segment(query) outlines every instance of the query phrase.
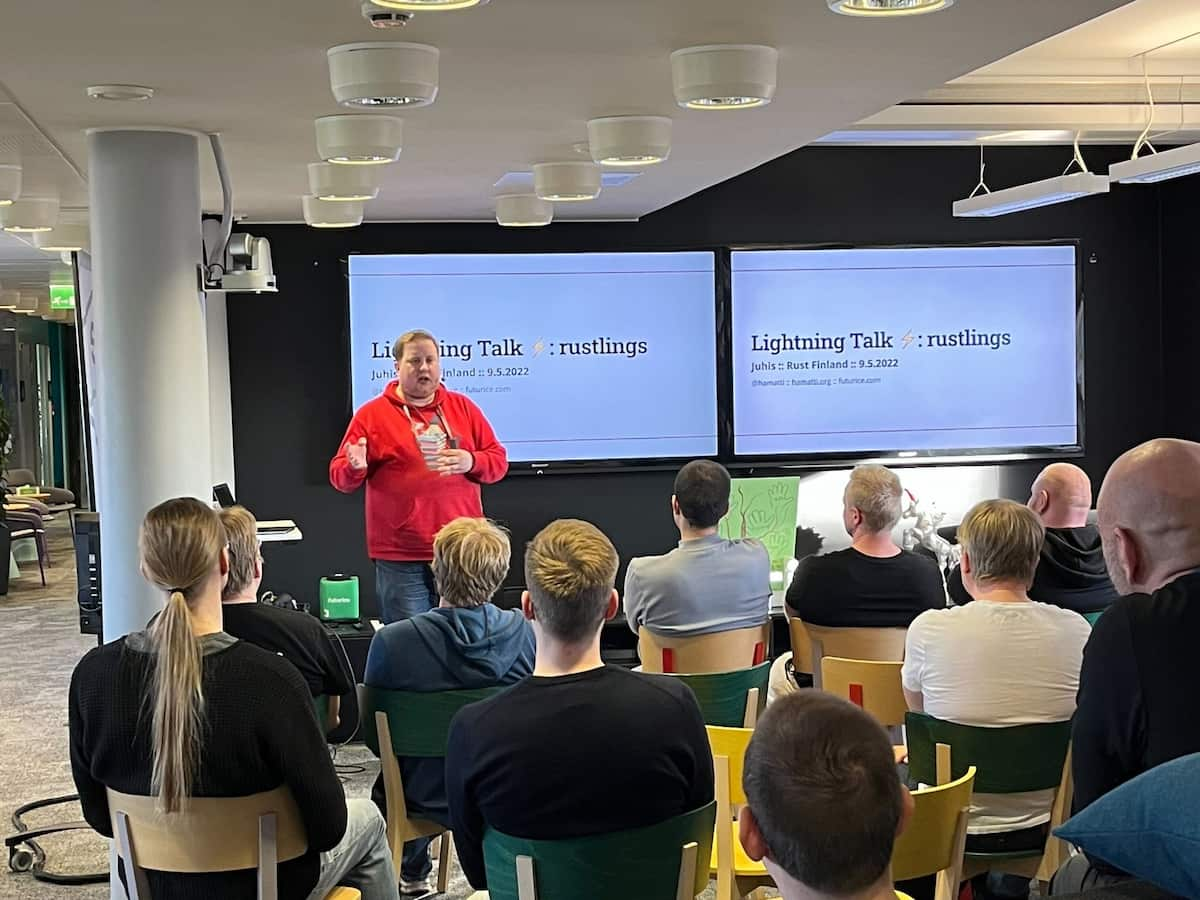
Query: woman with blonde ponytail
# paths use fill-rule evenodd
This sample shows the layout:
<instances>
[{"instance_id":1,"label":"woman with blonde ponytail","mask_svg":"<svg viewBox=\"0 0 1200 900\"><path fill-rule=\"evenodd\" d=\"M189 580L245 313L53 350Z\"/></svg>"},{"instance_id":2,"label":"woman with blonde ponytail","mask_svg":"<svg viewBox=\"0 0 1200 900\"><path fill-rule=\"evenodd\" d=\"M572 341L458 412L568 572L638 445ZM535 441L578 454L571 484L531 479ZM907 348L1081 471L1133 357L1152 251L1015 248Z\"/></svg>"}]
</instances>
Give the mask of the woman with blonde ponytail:
<instances>
[{"instance_id":1,"label":"woman with blonde ponytail","mask_svg":"<svg viewBox=\"0 0 1200 900\"><path fill-rule=\"evenodd\" d=\"M285 660L226 634L222 628L221 592L230 568L224 529L216 513L198 499L180 498L164 502L147 513L139 536L142 575L164 593L165 606L143 630L88 652L73 673L69 699L71 764L86 820L102 835L113 835L105 790L154 796L163 814L185 813L190 796L242 796L288 786L307 829L308 853L279 867L279 898L321 900L337 883L359 887L365 900L396 900L398 892L381 816L370 800L345 800L302 676ZM237 900L256 898L255 871L196 875L148 871L151 893L155 897Z\"/></svg>"}]
</instances>

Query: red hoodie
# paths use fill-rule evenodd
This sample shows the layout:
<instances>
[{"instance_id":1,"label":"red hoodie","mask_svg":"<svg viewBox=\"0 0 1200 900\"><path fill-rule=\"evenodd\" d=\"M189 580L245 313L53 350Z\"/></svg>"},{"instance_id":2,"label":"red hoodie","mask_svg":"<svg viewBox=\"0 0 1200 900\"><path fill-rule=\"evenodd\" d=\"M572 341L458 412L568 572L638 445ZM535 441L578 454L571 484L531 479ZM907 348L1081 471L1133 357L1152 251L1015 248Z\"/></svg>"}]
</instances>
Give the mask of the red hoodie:
<instances>
[{"instance_id":1,"label":"red hoodie","mask_svg":"<svg viewBox=\"0 0 1200 900\"><path fill-rule=\"evenodd\" d=\"M339 492L350 493L366 481L366 525L368 553L372 559L395 561L431 561L433 537L440 528L457 517L483 517L480 484L498 482L507 473L507 455L481 410L466 396L438 386L432 403L421 408L405 403L397 394L398 381L392 381L381 395L363 405L354 416L329 467L330 482ZM474 467L465 475L442 476L429 469L419 449L414 430L435 423L438 415L459 448L472 452ZM367 437L367 470L352 470L346 455L346 444Z\"/></svg>"}]
</instances>

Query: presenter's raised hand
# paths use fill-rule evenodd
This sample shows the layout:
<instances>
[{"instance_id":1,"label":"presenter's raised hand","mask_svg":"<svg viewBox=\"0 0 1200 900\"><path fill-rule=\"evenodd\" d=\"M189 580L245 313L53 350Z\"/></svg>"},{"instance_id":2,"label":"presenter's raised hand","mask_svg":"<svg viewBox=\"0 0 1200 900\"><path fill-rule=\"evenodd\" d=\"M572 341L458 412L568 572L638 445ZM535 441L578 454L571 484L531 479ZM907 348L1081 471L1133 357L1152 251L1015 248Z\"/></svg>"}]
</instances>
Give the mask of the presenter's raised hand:
<instances>
[{"instance_id":1,"label":"presenter's raised hand","mask_svg":"<svg viewBox=\"0 0 1200 900\"><path fill-rule=\"evenodd\" d=\"M435 469L442 475L466 474L474 467L474 457L469 451L461 449L445 448L438 454Z\"/></svg>"},{"instance_id":2,"label":"presenter's raised hand","mask_svg":"<svg viewBox=\"0 0 1200 900\"><path fill-rule=\"evenodd\" d=\"M367 458L367 439L363 437L356 442L347 442L346 447L346 455L351 469L358 471L364 470L368 467Z\"/></svg>"}]
</instances>

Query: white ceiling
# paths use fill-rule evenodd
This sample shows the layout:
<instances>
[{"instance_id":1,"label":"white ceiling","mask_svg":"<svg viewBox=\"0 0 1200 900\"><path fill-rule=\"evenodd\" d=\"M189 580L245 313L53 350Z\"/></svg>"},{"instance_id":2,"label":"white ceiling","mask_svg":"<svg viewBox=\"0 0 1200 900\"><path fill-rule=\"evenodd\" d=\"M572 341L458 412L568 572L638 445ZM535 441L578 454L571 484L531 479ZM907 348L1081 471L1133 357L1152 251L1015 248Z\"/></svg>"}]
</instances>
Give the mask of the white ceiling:
<instances>
[{"instance_id":1,"label":"white ceiling","mask_svg":"<svg viewBox=\"0 0 1200 900\"><path fill-rule=\"evenodd\" d=\"M670 114L677 123L670 161L592 202L558 209L559 218L624 219L637 218L1115 7L1124 0L962 0L943 14L882 22L836 16L819 0L501 0L470 11L421 14L402 32L374 32L360 19L358 0L209 0L205 4L138 0L57 0L51 3L5 3L0 11L0 84L20 107L0 103L0 154L5 112L25 115L65 156L54 175L66 205L82 205L87 194L72 167L86 173L85 127L104 125L180 126L222 131L235 185L235 211L258 221L296 221L306 184L305 164L314 158L313 118L338 111L329 92L324 50L338 42L398 38L441 47L441 91L433 107L406 112L406 151L387 174L381 198L368 205L368 220L480 220L492 217L491 185L508 172L525 170L532 162L569 156L591 116L628 113ZM714 42L765 42L781 49L778 98L766 109L720 113L679 110L673 103L668 55L679 46ZM123 104L87 100L86 85L115 82L150 84L159 92L148 104ZM219 209L219 193L211 163L204 164L205 207Z\"/></svg>"}]
</instances>

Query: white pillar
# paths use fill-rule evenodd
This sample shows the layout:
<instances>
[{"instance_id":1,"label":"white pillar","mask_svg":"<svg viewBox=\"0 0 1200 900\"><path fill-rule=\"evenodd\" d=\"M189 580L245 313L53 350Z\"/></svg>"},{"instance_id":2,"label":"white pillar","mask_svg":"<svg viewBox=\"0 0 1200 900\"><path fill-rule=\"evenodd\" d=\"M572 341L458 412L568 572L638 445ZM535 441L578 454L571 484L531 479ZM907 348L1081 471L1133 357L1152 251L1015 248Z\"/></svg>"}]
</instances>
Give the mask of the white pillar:
<instances>
[{"instance_id":1,"label":"white pillar","mask_svg":"<svg viewBox=\"0 0 1200 900\"><path fill-rule=\"evenodd\" d=\"M212 465L212 485L227 483L236 498L237 492L235 481L227 313L227 294L222 291L210 291L206 296L207 342L209 374L209 395Z\"/></svg>"},{"instance_id":2,"label":"white pillar","mask_svg":"<svg viewBox=\"0 0 1200 900\"><path fill-rule=\"evenodd\" d=\"M198 272L202 252L198 134L167 130L99 129L89 132L90 206L94 278L93 324L85 332L94 344L96 405L96 489L101 528L104 638L107 642L142 627L162 605L163 597L139 576L137 543L140 524L148 509L169 497L189 495L209 499L212 471L206 317Z\"/></svg>"}]
</instances>

